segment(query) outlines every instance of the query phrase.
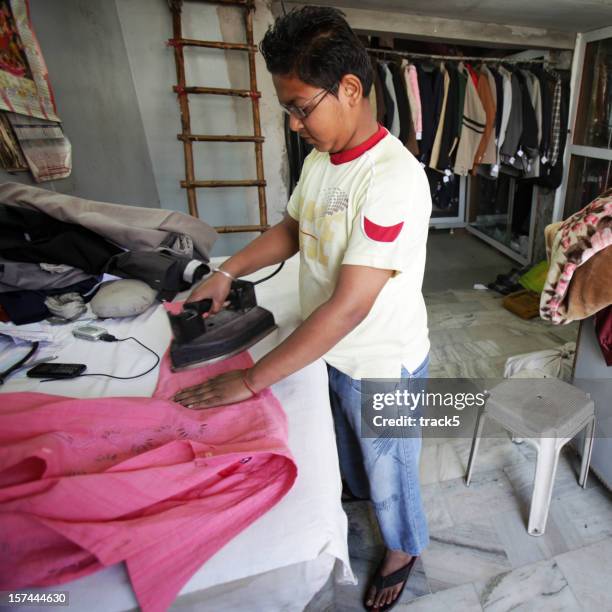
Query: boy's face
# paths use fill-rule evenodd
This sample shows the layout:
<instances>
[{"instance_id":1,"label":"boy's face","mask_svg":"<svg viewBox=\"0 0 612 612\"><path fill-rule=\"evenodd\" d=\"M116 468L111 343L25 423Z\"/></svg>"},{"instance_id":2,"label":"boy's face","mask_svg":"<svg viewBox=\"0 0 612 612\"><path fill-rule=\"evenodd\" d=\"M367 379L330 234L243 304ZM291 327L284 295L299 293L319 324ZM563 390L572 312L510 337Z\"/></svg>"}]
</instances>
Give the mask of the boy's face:
<instances>
[{"instance_id":1,"label":"boy's face","mask_svg":"<svg viewBox=\"0 0 612 612\"><path fill-rule=\"evenodd\" d=\"M359 110L356 102L360 101L361 93L354 90L361 87L359 80L352 75L346 75L339 84L337 97L323 88L307 84L294 76L272 75L273 81L279 101L282 105L291 109L289 124L291 130L296 131L301 137L320 151L327 152L341 151L357 125Z\"/></svg>"}]
</instances>

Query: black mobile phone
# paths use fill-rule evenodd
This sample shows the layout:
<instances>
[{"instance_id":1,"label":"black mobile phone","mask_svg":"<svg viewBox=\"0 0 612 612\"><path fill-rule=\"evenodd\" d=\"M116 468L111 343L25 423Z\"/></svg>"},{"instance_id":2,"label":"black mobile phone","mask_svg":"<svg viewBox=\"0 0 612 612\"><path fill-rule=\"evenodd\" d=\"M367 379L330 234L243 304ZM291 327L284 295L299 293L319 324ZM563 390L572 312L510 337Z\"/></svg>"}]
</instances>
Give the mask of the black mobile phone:
<instances>
[{"instance_id":1,"label":"black mobile phone","mask_svg":"<svg viewBox=\"0 0 612 612\"><path fill-rule=\"evenodd\" d=\"M75 377L83 373L86 369L86 364L58 363L41 363L27 371L27 377L38 378L61 379Z\"/></svg>"}]
</instances>

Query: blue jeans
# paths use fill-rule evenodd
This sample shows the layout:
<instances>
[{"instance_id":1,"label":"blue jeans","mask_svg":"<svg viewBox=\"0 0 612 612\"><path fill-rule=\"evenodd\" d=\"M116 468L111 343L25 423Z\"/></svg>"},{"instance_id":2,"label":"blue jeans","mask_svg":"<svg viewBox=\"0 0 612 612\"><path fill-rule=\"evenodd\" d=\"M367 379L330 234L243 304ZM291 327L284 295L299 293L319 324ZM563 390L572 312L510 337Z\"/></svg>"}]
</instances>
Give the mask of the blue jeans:
<instances>
[{"instance_id":1,"label":"blue jeans","mask_svg":"<svg viewBox=\"0 0 612 612\"><path fill-rule=\"evenodd\" d=\"M361 410L362 406L361 381L353 379L328 364L330 398L335 426L341 472L352 493L357 497L371 499L385 544L390 550L399 550L416 557L429 544L429 534L427 522L421 499L419 477L419 463L422 441L420 435L412 437L391 437L361 438ZM411 373L402 366L402 388L415 393L424 389L424 381L419 379L427 378L429 363L428 355L419 367Z\"/></svg>"}]
</instances>

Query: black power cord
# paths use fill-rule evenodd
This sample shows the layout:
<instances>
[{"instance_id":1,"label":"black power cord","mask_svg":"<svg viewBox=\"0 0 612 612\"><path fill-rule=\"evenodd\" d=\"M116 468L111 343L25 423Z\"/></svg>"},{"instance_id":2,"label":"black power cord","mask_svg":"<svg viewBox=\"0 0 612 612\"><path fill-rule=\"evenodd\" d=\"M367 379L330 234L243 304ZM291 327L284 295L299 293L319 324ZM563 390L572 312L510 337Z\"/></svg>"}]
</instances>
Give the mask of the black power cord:
<instances>
[{"instance_id":1,"label":"black power cord","mask_svg":"<svg viewBox=\"0 0 612 612\"><path fill-rule=\"evenodd\" d=\"M160 358L158 354L150 348L145 345L135 337L117 338L111 334L106 333L106 334L101 335L99 339L106 342L121 342L129 340L133 340L155 356L156 360L154 365L144 372L137 375L125 377L102 373L86 373L69 377L71 378L94 376L101 376L121 380L129 380L142 377L154 370L160 362ZM67 378L61 378L55 379L45 379L40 382L47 382L55 380L64 380Z\"/></svg>"},{"instance_id":2,"label":"black power cord","mask_svg":"<svg viewBox=\"0 0 612 612\"><path fill-rule=\"evenodd\" d=\"M14 364L7 369L0 373L0 385L3 385L5 381L11 374L25 366L30 358L35 354L39 347L39 342L33 342L28 353L24 357Z\"/></svg>"},{"instance_id":3,"label":"black power cord","mask_svg":"<svg viewBox=\"0 0 612 612\"><path fill-rule=\"evenodd\" d=\"M284 267L285 261L282 261L275 271L273 272L269 275L265 277L252 282L253 285L256 285L268 280L280 272L283 267Z\"/></svg>"}]
</instances>

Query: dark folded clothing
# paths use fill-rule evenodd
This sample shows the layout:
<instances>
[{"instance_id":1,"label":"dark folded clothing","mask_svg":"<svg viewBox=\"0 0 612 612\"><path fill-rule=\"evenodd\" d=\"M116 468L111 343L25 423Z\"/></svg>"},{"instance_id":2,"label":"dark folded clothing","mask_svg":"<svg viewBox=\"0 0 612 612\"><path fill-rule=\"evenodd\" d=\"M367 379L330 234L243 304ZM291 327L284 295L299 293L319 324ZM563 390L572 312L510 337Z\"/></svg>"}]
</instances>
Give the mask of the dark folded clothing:
<instances>
[{"instance_id":1,"label":"dark folded clothing","mask_svg":"<svg viewBox=\"0 0 612 612\"><path fill-rule=\"evenodd\" d=\"M100 274L106 264L112 256L122 252L122 249L109 242L97 234L81 226L60 221L38 211L0 204L0 256L13 261L39 263L66 264L80 269L89 274Z\"/></svg>"},{"instance_id":2,"label":"dark folded clothing","mask_svg":"<svg viewBox=\"0 0 612 612\"><path fill-rule=\"evenodd\" d=\"M52 289L45 291L39 291L25 290L12 292L0 293L0 306L8 316L11 322L17 325L38 322L50 316L50 313L44 302L47 297L53 295L59 295L67 293L78 293L82 295L90 290L99 282L99 278L95 277L64 288ZM84 297L85 302L89 301L94 294Z\"/></svg>"}]
</instances>

